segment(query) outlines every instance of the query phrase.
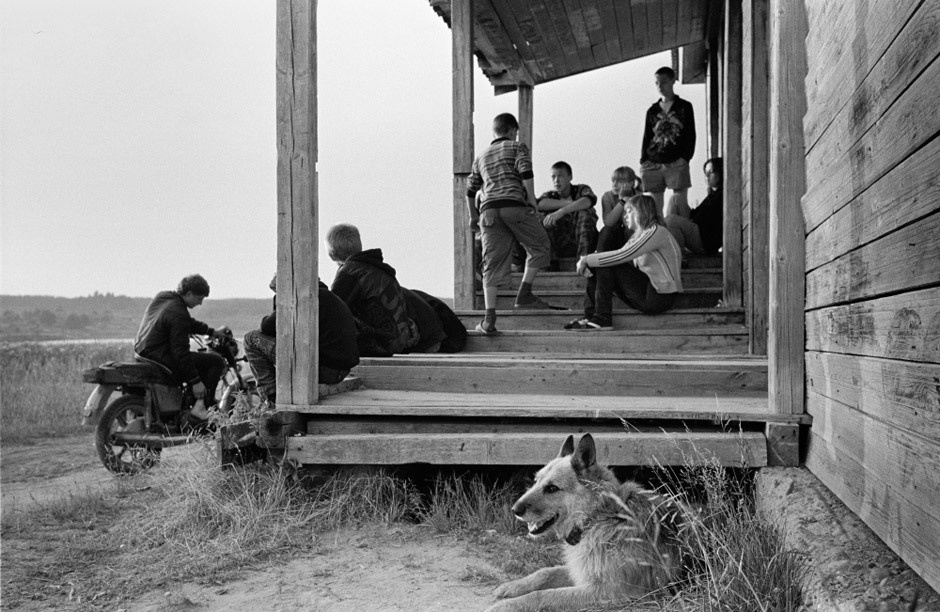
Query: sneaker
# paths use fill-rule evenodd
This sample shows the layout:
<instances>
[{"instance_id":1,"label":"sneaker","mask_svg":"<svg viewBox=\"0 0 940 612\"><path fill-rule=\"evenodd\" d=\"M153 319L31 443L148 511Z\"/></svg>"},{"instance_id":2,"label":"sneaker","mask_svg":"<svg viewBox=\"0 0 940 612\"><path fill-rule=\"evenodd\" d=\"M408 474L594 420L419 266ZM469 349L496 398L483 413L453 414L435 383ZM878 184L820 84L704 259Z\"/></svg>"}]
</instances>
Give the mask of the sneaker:
<instances>
[{"instance_id":1,"label":"sneaker","mask_svg":"<svg viewBox=\"0 0 940 612\"><path fill-rule=\"evenodd\" d=\"M536 296L532 296L529 300L522 302L517 299L514 304L514 308L517 309L561 309L560 307L553 306Z\"/></svg>"},{"instance_id":2,"label":"sneaker","mask_svg":"<svg viewBox=\"0 0 940 612\"><path fill-rule=\"evenodd\" d=\"M568 330L577 329L581 329L583 325L588 322L588 318L584 317L574 319L563 326L564 329Z\"/></svg>"},{"instance_id":3,"label":"sneaker","mask_svg":"<svg viewBox=\"0 0 940 612\"><path fill-rule=\"evenodd\" d=\"M495 328L495 324L491 327L485 325L485 321L482 321L476 325L475 330L476 331L488 336L494 336L499 334L498 330Z\"/></svg>"},{"instance_id":4,"label":"sneaker","mask_svg":"<svg viewBox=\"0 0 940 612\"><path fill-rule=\"evenodd\" d=\"M610 321L598 318L599 317L592 317L591 319L587 319L580 323L578 327L572 328L578 331L611 331L614 329Z\"/></svg>"}]
</instances>

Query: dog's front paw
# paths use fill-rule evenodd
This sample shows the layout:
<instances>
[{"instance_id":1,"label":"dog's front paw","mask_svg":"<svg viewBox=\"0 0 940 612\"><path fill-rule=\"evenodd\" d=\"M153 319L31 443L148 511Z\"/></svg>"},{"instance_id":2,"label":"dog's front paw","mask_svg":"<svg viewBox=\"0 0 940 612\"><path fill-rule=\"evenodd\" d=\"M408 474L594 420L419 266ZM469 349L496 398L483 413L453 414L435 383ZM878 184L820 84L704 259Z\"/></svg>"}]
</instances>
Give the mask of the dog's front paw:
<instances>
[{"instance_id":1,"label":"dog's front paw","mask_svg":"<svg viewBox=\"0 0 940 612\"><path fill-rule=\"evenodd\" d=\"M493 604L493 605L487 608L484 612L513 612L517 609L512 600L503 600Z\"/></svg>"},{"instance_id":2,"label":"dog's front paw","mask_svg":"<svg viewBox=\"0 0 940 612\"><path fill-rule=\"evenodd\" d=\"M495 589L494 596L499 599L514 598L522 595L530 591L532 589L526 587L525 583L525 579L521 579L501 584Z\"/></svg>"}]
</instances>

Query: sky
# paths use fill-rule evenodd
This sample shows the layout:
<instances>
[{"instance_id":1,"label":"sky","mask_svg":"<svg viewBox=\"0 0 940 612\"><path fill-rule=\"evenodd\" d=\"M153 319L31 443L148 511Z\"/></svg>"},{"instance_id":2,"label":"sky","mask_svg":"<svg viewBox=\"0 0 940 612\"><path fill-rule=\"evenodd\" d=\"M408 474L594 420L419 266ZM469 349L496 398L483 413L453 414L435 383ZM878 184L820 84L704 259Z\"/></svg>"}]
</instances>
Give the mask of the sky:
<instances>
[{"instance_id":1,"label":"sky","mask_svg":"<svg viewBox=\"0 0 940 612\"><path fill-rule=\"evenodd\" d=\"M275 3L244 0L3 0L0 4L0 295L38 294L74 297L100 292L146 297L175 286L181 277L198 271L210 281L212 298L269 297L268 283L276 266ZM330 226L345 221L359 226L365 248L380 247L403 285L447 297L453 296L451 76L450 31L425 0L320 0L318 7L318 70L320 277L329 284L337 268L326 256L322 238ZM533 156L536 192L550 189L550 164L563 159L573 165L575 182L589 184L598 195L610 188L610 171L623 164L638 170L644 111L656 98L652 73L671 61L667 52L535 87ZM498 96L477 68L475 80L475 152L490 143L492 117L502 112L518 112L515 92ZM694 103L699 138L692 164L691 203L705 198L702 164L706 160L704 86L676 84L676 93Z\"/></svg>"}]
</instances>

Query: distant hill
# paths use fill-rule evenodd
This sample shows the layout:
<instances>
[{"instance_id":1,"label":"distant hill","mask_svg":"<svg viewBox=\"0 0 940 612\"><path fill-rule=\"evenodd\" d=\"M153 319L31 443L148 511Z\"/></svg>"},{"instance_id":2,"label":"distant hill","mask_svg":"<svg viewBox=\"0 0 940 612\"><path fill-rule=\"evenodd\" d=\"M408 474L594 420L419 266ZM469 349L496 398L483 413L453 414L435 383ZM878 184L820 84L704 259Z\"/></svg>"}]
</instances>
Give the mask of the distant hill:
<instances>
[{"instance_id":1,"label":"distant hill","mask_svg":"<svg viewBox=\"0 0 940 612\"><path fill-rule=\"evenodd\" d=\"M45 296L0 296L0 341L75 339L133 338L150 299L109 294L97 294L88 297L68 298ZM196 318L215 327L227 324L238 337L257 327L261 318L270 312L273 300L248 298L216 299L209 298L204 305L196 308L192 313Z\"/></svg>"},{"instance_id":2,"label":"distant hill","mask_svg":"<svg viewBox=\"0 0 940 612\"><path fill-rule=\"evenodd\" d=\"M47 296L0 296L0 341L130 338L134 337L143 314L151 298L132 297L109 294L96 294L88 297L70 298ZM260 319L271 311L273 300L249 298L215 299L209 297L204 304L192 311L196 318L214 327L228 325L239 338L260 324ZM449 306L453 304L452 298L442 298Z\"/></svg>"}]
</instances>

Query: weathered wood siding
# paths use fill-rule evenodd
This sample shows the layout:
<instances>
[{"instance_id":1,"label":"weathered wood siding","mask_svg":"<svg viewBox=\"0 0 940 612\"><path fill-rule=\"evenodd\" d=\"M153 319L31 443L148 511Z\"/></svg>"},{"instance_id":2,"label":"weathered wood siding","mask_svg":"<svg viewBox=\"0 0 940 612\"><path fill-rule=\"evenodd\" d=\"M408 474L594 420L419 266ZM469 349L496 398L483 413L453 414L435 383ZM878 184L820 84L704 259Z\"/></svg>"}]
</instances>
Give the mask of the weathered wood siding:
<instances>
[{"instance_id":1,"label":"weathered wood siding","mask_svg":"<svg viewBox=\"0 0 940 612\"><path fill-rule=\"evenodd\" d=\"M940 88L940 0L883 2L806 0L808 74L806 80L807 111L804 121L807 191L801 202L806 224L806 355L807 411L814 417L806 465L934 588L940 589L940 411L940 114L937 107Z\"/></svg>"}]
</instances>

